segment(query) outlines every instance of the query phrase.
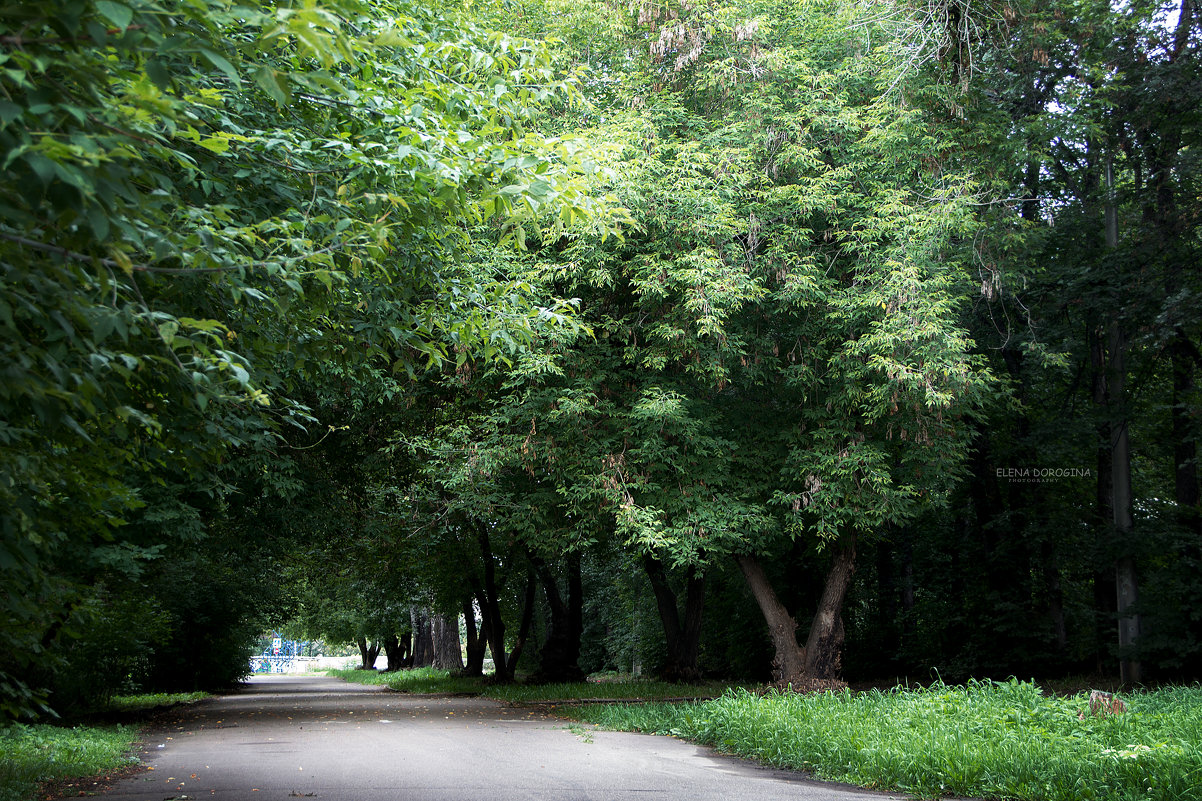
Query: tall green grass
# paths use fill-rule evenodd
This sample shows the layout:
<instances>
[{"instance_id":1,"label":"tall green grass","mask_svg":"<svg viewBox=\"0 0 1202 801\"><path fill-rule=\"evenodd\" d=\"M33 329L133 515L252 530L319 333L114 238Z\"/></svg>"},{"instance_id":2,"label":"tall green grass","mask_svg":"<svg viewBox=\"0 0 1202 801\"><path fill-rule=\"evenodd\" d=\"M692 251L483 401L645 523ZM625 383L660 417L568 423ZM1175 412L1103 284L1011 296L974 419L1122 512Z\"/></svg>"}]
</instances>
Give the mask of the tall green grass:
<instances>
[{"instance_id":1,"label":"tall green grass","mask_svg":"<svg viewBox=\"0 0 1202 801\"><path fill-rule=\"evenodd\" d=\"M67 728L43 724L32 725L14 725L0 729L0 801L28 801L36 797L38 785L43 782L106 774L138 762L130 753L140 733L137 726L87 727Z\"/></svg>"},{"instance_id":2,"label":"tall green grass","mask_svg":"<svg viewBox=\"0 0 1202 801\"><path fill-rule=\"evenodd\" d=\"M1034 684L1013 681L1005 683L981 682L962 687L938 685L927 689L810 695L774 694L759 696L737 689L712 702L685 704L613 705L578 708L572 716L612 728L647 731L684 737L773 765L810 771L819 777L931 798L946 795L1038 801L1202 801L1202 688L1177 688L1135 694L1127 698L1129 711L1119 715L1091 716L1087 696L1047 697Z\"/></svg>"}]
</instances>

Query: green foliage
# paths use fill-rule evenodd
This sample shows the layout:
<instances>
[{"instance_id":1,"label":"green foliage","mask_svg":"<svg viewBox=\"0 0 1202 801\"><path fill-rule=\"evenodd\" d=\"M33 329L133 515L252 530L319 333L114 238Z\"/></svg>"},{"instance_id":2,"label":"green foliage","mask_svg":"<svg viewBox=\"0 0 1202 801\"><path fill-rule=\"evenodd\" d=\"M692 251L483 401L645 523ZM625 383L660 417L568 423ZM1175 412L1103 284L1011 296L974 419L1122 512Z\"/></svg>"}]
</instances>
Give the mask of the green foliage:
<instances>
[{"instance_id":1,"label":"green foliage","mask_svg":"<svg viewBox=\"0 0 1202 801\"><path fill-rule=\"evenodd\" d=\"M946 795L1063 801L1142 798L1181 801L1194 797L1202 761L1202 720L1199 716L1199 688L1175 688L1140 693L1127 698L1128 712L1116 715L1090 715L1087 693L1065 698L1044 696L1033 683L972 683L963 688L938 684L922 690L804 695L783 693L761 696L734 690L719 700L697 704L582 707L577 714L584 720L614 727L682 736L776 766L808 770L821 777L930 798Z\"/></svg>"},{"instance_id":2,"label":"green foliage","mask_svg":"<svg viewBox=\"0 0 1202 801\"><path fill-rule=\"evenodd\" d=\"M531 574L552 589L567 561L585 553L587 667L622 667L646 646L650 604L624 572L644 556L716 577L732 553L767 557L789 603L812 603L827 544L855 535L864 559L848 616L849 643L877 648L857 664L876 673L942 664L958 676L1091 667L1106 654L1108 573L1119 554L1134 554L1146 576L1144 649L1165 672L1185 673L1199 651L1197 463L1198 257L1198 34L1194 16L1169 26L1157 5L912 4L754 1L717 5L502 0L437 8L421 0L338 0L295 6L54 0L0 11L0 580L0 718L38 712L53 688L61 705L135 686L186 687L236 680L247 645L266 624L292 621L337 639L401 632L411 602L453 610L486 587L513 642ZM1119 427L1135 441L1137 541L1121 541L1108 529L1107 478L1036 486L1006 484L997 467L1092 467ZM707 625L707 657L754 674L762 652L729 585L718 601L732 634ZM1108 329L1126 330L1130 391L1106 399ZM1121 234L1112 248L1102 234L1102 210L1112 208ZM535 641L548 632L546 596L536 599ZM209 661L192 659L189 636L210 641Z\"/></svg>"},{"instance_id":3,"label":"green foliage","mask_svg":"<svg viewBox=\"0 0 1202 801\"><path fill-rule=\"evenodd\" d=\"M603 237L616 217L609 206L584 193L580 145L528 132L531 109L554 99L570 103L574 90L555 76L539 44L485 31L464 18L419 4L342 1L293 8L213 2L155 4L96 1L7 8L0 18L0 144L5 155L0 207L0 360L4 365L0 410L0 572L8 588L0 637L3 714L33 711L39 698L25 679L44 660L98 573L132 579L178 542L200 534L232 484L231 451L266 457L283 424L301 424L307 415L290 394L312 364L332 360L409 371L478 350L485 358L512 351L540 325L563 322L558 303L534 297L528 286L464 264L468 228L494 225L503 240L591 225Z\"/></svg>"},{"instance_id":4,"label":"green foliage","mask_svg":"<svg viewBox=\"0 0 1202 801\"><path fill-rule=\"evenodd\" d=\"M40 724L36 725L12 725L0 728L0 801L25 801L34 797L39 782L77 778L110 772L137 762L129 753L139 736L139 728L130 726L65 728Z\"/></svg>"}]
</instances>

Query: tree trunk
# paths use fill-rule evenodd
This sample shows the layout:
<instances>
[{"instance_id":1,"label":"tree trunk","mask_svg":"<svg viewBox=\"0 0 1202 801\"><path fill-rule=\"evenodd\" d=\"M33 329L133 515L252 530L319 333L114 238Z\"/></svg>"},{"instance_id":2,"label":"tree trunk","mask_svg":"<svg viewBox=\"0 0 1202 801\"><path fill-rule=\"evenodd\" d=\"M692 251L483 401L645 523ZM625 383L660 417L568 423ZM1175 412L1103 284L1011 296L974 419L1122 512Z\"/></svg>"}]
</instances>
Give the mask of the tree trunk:
<instances>
[{"instance_id":1,"label":"tree trunk","mask_svg":"<svg viewBox=\"0 0 1202 801\"><path fill-rule=\"evenodd\" d=\"M559 589L557 579L543 559L531 555L530 559L542 584L550 615L547 631L547 638L541 650L537 680L541 682L563 682L579 680L584 676L578 665L582 630L582 602L580 564L580 554L576 552L567 556L567 575L568 595L566 603Z\"/></svg>"},{"instance_id":2,"label":"tree trunk","mask_svg":"<svg viewBox=\"0 0 1202 801\"><path fill-rule=\"evenodd\" d=\"M385 672L395 672L403 667L405 654L401 639L397 634L393 633L382 640L383 649L386 656L387 664L385 668Z\"/></svg>"},{"instance_id":3,"label":"tree trunk","mask_svg":"<svg viewBox=\"0 0 1202 801\"><path fill-rule=\"evenodd\" d=\"M1115 566L1119 637L1120 676L1123 685L1133 685L1141 681L1141 667L1138 659L1133 653L1140 635L1141 620L1134 608L1138 598L1138 585L1134 559L1131 553L1133 526L1131 472L1128 419L1126 404L1126 336L1118 319L1111 321L1108 335L1109 357L1108 383L1109 399L1120 415L1112 430L1111 443L1111 467L1113 523L1121 552ZM1105 232L1107 249L1114 251L1118 246L1117 208L1114 193L1113 161L1111 153L1107 149L1105 165Z\"/></svg>"},{"instance_id":4,"label":"tree trunk","mask_svg":"<svg viewBox=\"0 0 1202 801\"><path fill-rule=\"evenodd\" d=\"M661 672L664 679L671 681L693 682L701 680L701 673L698 664L705 582L704 576L698 574L694 568L689 568L686 588L685 615L683 626L680 617L677 597L669 585L666 572L661 562L648 555L643 560L644 568L653 590L665 635L666 649L666 662Z\"/></svg>"},{"instance_id":5,"label":"tree trunk","mask_svg":"<svg viewBox=\"0 0 1202 801\"><path fill-rule=\"evenodd\" d=\"M368 659L368 644L365 636L360 636L355 638L356 644L360 653L360 663L358 669L363 670L370 669L370 665Z\"/></svg>"},{"instance_id":6,"label":"tree trunk","mask_svg":"<svg viewBox=\"0 0 1202 801\"><path fill-rule=\"evenodd\" d=\"M360 651L361 661L359 669L364 670L375 670L374 666L381 649L381 642L369 642L365 637L361 636L356 638L356 643Z\"/></svg>"},{"instance_id":7,"label":"tree trunk","mask_svg":"<svg viewBox=\"0 0 1202 801\"><path fill-rule=\"evenodd\" d=\"M432 617L433 627L433 649L434 653L433 666L439 669L446 670L461 671L463 667L461 644L458 623L458 615L451 616L443 614Z\"/></svg>"},{"instance_id":8,"label":"tree trunk","mask_svg":"<svg viewBox=\"0 0 1202 801\"><path fill-rule=\"evenodd\" d=\"M1178 329L1175 333L1173 343L1170 347L1173 378L1171 409L1172 438L1174 443L1174 474L1175 498L1180 522L1185 529L1194 535L1192 539L1196 545L1202 545L1202 519L1199 506L1200 498L1197 465L1196 432L1193 425L1191 405L1195 390L1194 372L1201 357L1197 349L1182 330Z\"/></svg>"},{"instance_id":9,"label":"tree trunk","mask_svg":"<svg viewBox=\"0 0 1202 801\"><path fill-rule=\"evenodd\" d=\"M495 571L495 565L489 536L486 527L477 525L475 529L482 556L483 566L483 584L477 588L476 593L482 616L482 634L492 655L494 664L494 682L504 683L512 680L512 671L505 647L505 639L506 629L499 602Z\"/></svg>"},{"instance_id":10,"label":"tree trunk","mask_svg":"<svg viewBox=\"0 0 1202 801\"><path fill-rule=\"evenodd\" d=\"M509 656L504 681L511 681L515 678L516 668L529 636L532 625L536 597L537 583L533 569L528 575L521 621L514 646Z\"/></svg>"},{"instance_id":11,"label":"tree trunk","mask_svg":"<svg viewBox=\"0 0 1202 801\"><path fill-rule=\"evenodd\" d=\"M413 634L413 655L412 666L416 668L433 666L435 656L433 638L431 628L431 621L425 609L414 606L411 610L411 622Z\"/></svg>"},{"instance_id":12,"label":"tree trunk","mask_svg":"<svg viewBox=\"0 0 1202 801\"><path fill-rule=\"evenodd\" d=\"M360 652L361 659L359 669L364 670L375 670L374 665L380 651L380 644L377 642L369 642L364 636L356 637L356 643Z\"/></svg>"},{"instance_id":13,"label":"tree trunk","mask_svg":"<svg viewBox=\"0 0 1202 801\"><path fill-rule=\"evenodd\" d=\"M806 657L804 649L798 646L796 638L797 623L777 597L758 559L753 556L736 556L735 558L766 621L775 654L772 667L773 681L779 684L799 684L805 679Z\"/></svg>"},{"instance_id":14,"label":"tree trunk","mask_svg":"<svg viewBox=\"0 0 1202 801\"><path fill-rule=\"evenodd\" d=\"M1109 415L1109 383L1107 379L1106 346L1102 328L1095 320L1090 320L1087 329L1092 379L1092 399L1099 412L1096 434L1096 477L1093 521L1098 554L1110 552L1113 533L1113 492L1111 450L1111 425ZM1106 674L1117 610L1115 606L1117 592L1114 570L1103 569L1104 560L1096 557L1093 584L1095 657L1098 673Z\"/></svg>"},{"instance_id":15,"label":"tree trunk","mask_svg":"<svg viewBox=\"0 0 1202 801\"><path fill-rule=\"evenodd\" d=\"M464 670L464 676L483 676L483 663L487 646L486 638L483 631L478 631L476 622L475 611L471 600L463 602L463 613L466 641L466 664Z\"/></svg>"},{"instance_id":16,"label":"tree trunk","mask_svg":"<svg viewBox=\"0 0 1202 801\"><path fill-rule=\"evenodd\" d=\"M495 595L491 595L485 591L481 593L478 599L482 612L482 634L494 663L494 681L501 683L507 682L511 679L505 647L505 627Z\"/></svg>"},{"instance_id":17,"label":"tree trunk","mask_svg":"<svg viewBox=\"0 0 1202 801\"><path fill-rule=\"evenodd\" d=\"M1118 615L1120 677L1123 684L1129 686L1141 682L1141 666L1135 651L1140 635L1141 618L1134 608L1138 600L1138 582L1134 557L1131 552L1133 526L1130 445L1126 415L1124 411L1113 429L1111 441L1111 468L1113 521L1120 554L1115 566L1116 600ZM1110 395L1121 411L1125 398L1125 337L1119 325L1114 323L1110 335Z\"/></svg>"},{"instance_id":18,"label":"tree trunk","mask_svg":"<svg viewBox=\"0 0 1202 801\"><path fill-rule=\"evenodd\" d=\"M849 535L835 546L833 561L828 571L822 596L811 626L804 651L806 676L813 679L838 680L841 676L841 658L844 639L844 628L841 614L845 597L855 571L856 545L856 535Z\"/></svg>"}]
</instances>

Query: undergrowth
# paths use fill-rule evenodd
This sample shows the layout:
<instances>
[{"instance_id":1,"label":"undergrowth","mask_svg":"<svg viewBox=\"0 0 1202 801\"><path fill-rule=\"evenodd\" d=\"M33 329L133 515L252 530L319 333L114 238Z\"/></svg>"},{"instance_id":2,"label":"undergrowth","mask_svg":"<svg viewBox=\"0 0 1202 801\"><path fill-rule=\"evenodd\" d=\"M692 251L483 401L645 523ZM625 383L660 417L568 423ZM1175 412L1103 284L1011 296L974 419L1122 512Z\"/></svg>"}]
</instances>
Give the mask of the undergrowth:
<instances>
[{"instance_id":1,"label":"undergrowth","mask_svg":"<svg viewBox=\"0 0 1202 801\"><path fill-rule=\"evenodd\" d=\"M611 728L676 735L775 766L808 771L819 777L931 798L944 795L1041 801L1202 801L1202 687L1162 689L1126 696L1127 713L1091 715L1087 693L1068 697L1044 696L1034 684L1012 680L1006 683L972 682L966 686L935 685L927 689L814 694L771 693L763 696L735 689L715 701L697 703L584 706L571 711L574 718Z\"/></svg>"},{"instance_id":2,"label":"undergrowth","mask_svg":"<svg viewBox=\"0 0 1202 801\"><path fill-rule=\"evenodd\" d=\"M139 762L131 753L142 731L139 725L95 725L13 724L0 729L0 801L27 801L35 797L40 784L109 774ZM154 693L111 697L99 709L89 712L86 720L113 715L124 720L132 714L136 718L149 711L185 703L193 703L207 697L207 692L187 693Z\"/></svg>"},{"instance_id":3,"label":"undergrowth","mask_svg":"<svg viewBox=\"0 0 1202 801\"><path fill-rule=\"evenodd\" d=\"M105 774L138 762L130 753L139 735L139 727L122 725L107 727L83 726L68 728L45 724L23 725L15 724L0 729L0 801L27 801L34 798L39 784L43 782Z\"/></svg>"}]
</instances>

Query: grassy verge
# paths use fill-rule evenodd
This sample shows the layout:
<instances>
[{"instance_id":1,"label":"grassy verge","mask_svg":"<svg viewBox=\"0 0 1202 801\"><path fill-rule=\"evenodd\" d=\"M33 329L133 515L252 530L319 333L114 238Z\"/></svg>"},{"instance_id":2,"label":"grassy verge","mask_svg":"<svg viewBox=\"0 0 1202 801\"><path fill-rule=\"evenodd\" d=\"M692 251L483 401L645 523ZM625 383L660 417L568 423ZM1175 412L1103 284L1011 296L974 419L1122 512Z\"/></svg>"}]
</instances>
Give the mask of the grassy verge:
<instances>
[{"instance_id":1,"label":"grassy verge","mask_svg":"<svg viewBox=\"0 0 1202 801\"><path fill-rule=\"evenodd\" d=\"M19 725L0 728L0 801L27 801L38 797L38 788L46 784L63 785L72 780L108 776L139 763L131 753L142 732L139 725L79 725L71 727L47 724ZM141 714L157 709L207 698L207 693L158 694L115 696L99 714L103 716L113 713L120 719L131 714Z\"/></svg>"},{"instance_id":2,"label":"grassy verge","mask_svg":"<svg viewBox=\"0 0 1202 801\"><path fill-rule=\"evenodd\" d=\"M0 730L0 801L27 801L37 797L37 788L43 783L108 774L136 763L130 752L140 733L138 726L84 727L67 728L44 724L30 725L16 725Z\"/></svg>"},{"instance_id":3,"label":"grassy verge","mask_svg":"<svg viewBox=\"0 0 1202 801\"><path fill-rule=\"evenodd\" d=\"M370 670L327 670L327 675L355 683L373 685L386 685L395 691L415 694L482 693L485 685L483 679L452 676L448 671L429 668L418 668L387 673Z\"/></svg>"},{"instance_id":4,"label":"grassy verge","mask_svg":"<svg viewBox=\"0 0 1202 801\"><path fill-rule=\"evenodd\" d=\"M192 692L190 693L160 693L118 696L111 698L107 704L105 711L121 713L142 712L184 704L194 703L210 696L206 692Z\"/></svg>"},{"instance_id":5,"label":"grassy verge","mask_svg":"<svg viewBox=\"0 0 1202 801\"><path fill-rule=\"evenodd\" d=\"M625 699L642 701L660 699L703 698L720 696L731 686L726 683L713 683L694 685L654 681L634 680L630 681L592 682L579 682L541 685L533 684L512 684L489 687L484 694L489 697L513 703L570 703L574 701L593 701L601 699Z\"/></svg>"},{"instance_id":6,"label":"grassy verge","mask_svg":"<svg viewBox=\"0 0 1202 801\"><path fill-rule=\"evenodd\" d=\"M930 798L942 795L1046 801L1199 801L1202 797L1202 688L1176 688L1136 694L1127 698L1129 711L1117 715L1091 716L1087 696L1047 697L1032 684L1013 681L1006 683L973 683L966 687L935 686L924 690L809 695L771 694L762 697L737 689L714 701L698 703L585 706L572 710L573 718L615 729L645 731L684 737L772 765L809 771L820 777Z\"/></svg>"},{"instance_id":7,"label":"grassy verge","mask_svg":"<svg viewBox=\"0 0 1202 801\"><path fill-rule=\"evenodd\" d=\"M493 685L485 679L454 676L447 671L430 668L420 668L389 673L357 670L331 670L328 675L357 683L388 686L395 691L419 694L472 693L511 703L567 703L600 699L648 699L717 697L731 686L725 683L690 685L640 680L546 684L524 684L520 683Z\"/></svg>"}]
</instances>

